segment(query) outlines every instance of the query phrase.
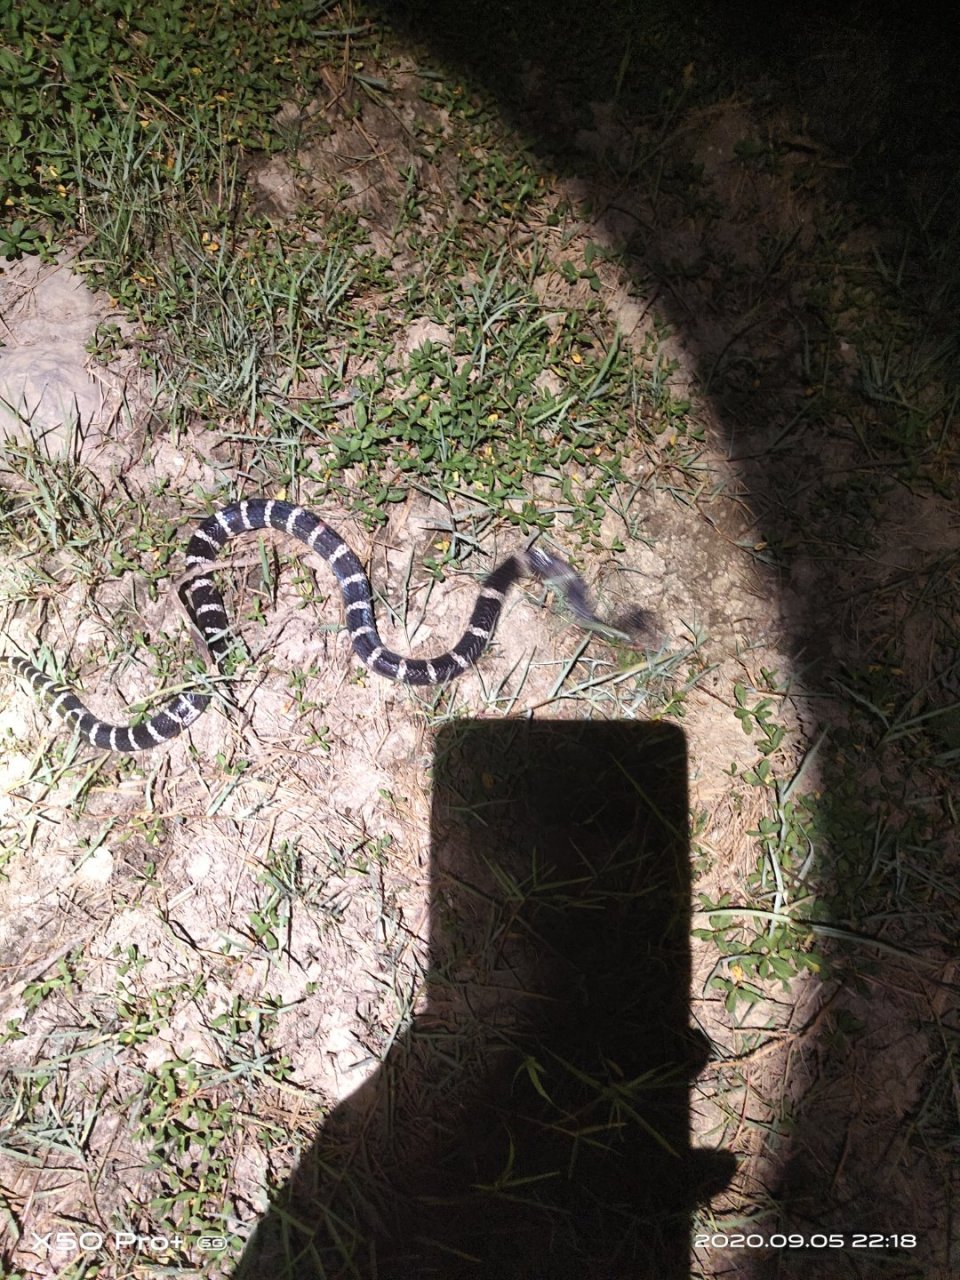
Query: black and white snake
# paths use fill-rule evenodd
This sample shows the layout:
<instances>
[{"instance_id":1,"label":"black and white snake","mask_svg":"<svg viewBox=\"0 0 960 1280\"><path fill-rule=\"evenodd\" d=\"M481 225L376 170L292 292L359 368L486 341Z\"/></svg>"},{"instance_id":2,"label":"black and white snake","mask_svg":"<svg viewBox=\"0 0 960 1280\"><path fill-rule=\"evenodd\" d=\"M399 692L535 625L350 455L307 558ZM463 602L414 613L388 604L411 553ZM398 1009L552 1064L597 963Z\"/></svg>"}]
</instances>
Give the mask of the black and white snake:
<instances>
[{"instance_id":1,"label":"black and white snake","mask_svg":"<svg viewBox=\"0 0 960 1280\"><path fill-rule=\"evenodd\" d=\"M279 500L251 498L227 506L201 522L185 549L188 576L179 589L180 599L220 672L237 641L230 629L222 597L209 573L221 548L232 538L249 531L270 528L290 534L326 560L339 582L353 648L364 666L381 676L410 685L441 685L460 676L475 663L491 639L508 589L526 572L560 590L580 624L618 635L625 634L603 623L591 610L583 581L567 563L534 546L504 560L484 580L465 632L450 651L431 659L406 658L383 646L376 628L369 580L354 552L331 526L301 507ZM144 751L177 736L208 708L210 695L194 691L180 692L149 718L131 726L110 725L94 716L70 689L53 680L21 656L0 658L31 685L33 690L50 701L52 710L75 724L79 732L95 747L122 752ZM642 611L634 611L624 624L632 630L642 626Z\"/></svg>"}]
</instances>

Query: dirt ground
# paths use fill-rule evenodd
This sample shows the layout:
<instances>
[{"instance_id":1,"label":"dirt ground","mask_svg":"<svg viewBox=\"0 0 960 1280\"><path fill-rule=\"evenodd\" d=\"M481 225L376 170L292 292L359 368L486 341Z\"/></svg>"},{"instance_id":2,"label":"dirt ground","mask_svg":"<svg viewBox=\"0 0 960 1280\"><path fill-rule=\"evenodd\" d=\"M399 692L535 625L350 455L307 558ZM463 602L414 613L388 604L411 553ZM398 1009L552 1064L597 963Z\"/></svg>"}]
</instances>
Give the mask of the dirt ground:
<instances>
[{"instance_id":1,"label":"dirt ground","mask_svg":"<svg viewBox=\"0 0 960 1280\"><path fill-rule=\"evenodd\" d=\"M302 548L278 537L285 571L262 623L241 625L256 659L241 682L234 714L208 713L182 738L101 787L102 756L83 750L69 768L44 763L44 745L66 730L4 676L0 832L30 832L30 854L7 860L0 886L0 1022L26 1013L25 993L69 956L82 956L82 975L34 1013L4 1052L9 1070L45 1061L65 1028L95 1021L125 956L140 956L130 992L191 991L125 1061L91 1054L70 1070L109 1101L76 1151L32 1164L0 1157L22 1228L39 1235L66 1222L107 1222L127 1201L142 1203L155 1178L117 1103L139 1094L141 1074L177 1057L215 1068L224 1058L210 1023L267 990L278 1002L272 1038L293 1066L286 1086L271 1093L271 1117L294 1129L333 1109L373 1075L403 1018L415 1015L429 957L431 700L361 673L350 655L333 578L316 562L317 601L306 610L293 579ZM759 759L736 714L735 687L764 692L776 672L776 720L786 733L776 764L783 785L801 771L805 791L828 790L819 735L848 725L847 706L822 673L885 660L889 632L899 635L898 660L918 686L935 659L937 605L897 595L900 578L960 550L960 524L949 500L897 486L870 515L875 535L862 556L832 557L821 500L798 476L837 481L863 462L863 444L840 433L778 445L807 386L798 275L752 301L718 298L697 263L722 260L750 279L773 240L799 259L813 257L827 196L813 183L804 197L792 167L809 159L804 138L779 171L744 173L741 144L761 130L750 103L731 99L689 125L688 155L700 165L713 210L650 224L649 193L559 173L553 179L567 255L578 261L587 242L611 250L597 274L606 316L642 366L660 306L686 318L660 346L676 363L670 387L704 429L701 490L685 505L674 498L659 444L634 448L626 461L642 492L629 524L611 507L602 532L627 550L585 569L605 609L633 599L655 614L667 650L688 654L683 719L696 850L694 898L739 900L758 863L757 833L770 797L741 778ZM712 937L692 938L690 1017L714 1048L691 1092L692 1145L735 1152L737 1173L697 1226L729 1235L760 1210L788 1201L794 1230L917 1234L925 1261L874 1271L717 1249L697 1255L698 1275L948 1276L950 1178L910 1135L937 1051L929 1026L955 1015L956 970L941 937L921 931L913 952L900 931L847 981L806 972L765 986L763 998L734 1017L710 982L720 963ZM55 265L25 258L0 271L0 426L13 441L29 434L51 456L67 450L107 493L163 496L188 533L200 495L232 467L210 432L166 436L163 403L130 347L104 365L87 354L98 325L130 322L72 271L69 251ZM276 158L248 177L264 206L284 218L342 174L343 159L373 247L383 251L412 165L424 190L444 186L445 174L417 154L414 125L435 111L418 97L413 63L397 69L390 108L368 103L356 121L334 114L329 132L301 153L297 172ZM34 654L40 642L82 671L85 700L107 719L152 690L154 675L137 658L104 671L84 659L138 621L154 634L184 627L172 586L151 599L139 591L135 564L95 593L53 575L40 612L16 606L19 547L2 547L5 647ZM413 571L422 617L405 635L380 608L388 642L415 655L439 652L458 636L476 588L468 577L429 589L419 572L445 508L416 492L373 534L319 492L310 504L346 536L387 602L400 598ZM494 652L460 681L446 714L577 716L577 704L552 697L557 670L583 640L530 586L510 597ZM313 887L273 953L253 950L237 926L258 911L272 849L295 850ZM266 1209L265 1182L295 1158L251 1143L235 1159L231 1231ZM762 552L777 508L818 531L776 569ZM599 107L578 145L594 159L629 143L612 114ZM245 616L253 552L237 546L227 578L231 616ZM747 382L706 378L747 341L754 374ZM395 337L398 352L446 337L427 317ZM49 1252L23 1250L16 1260L25 1275L60 1275ZM850 260L869 259L884 233L864 220ZM865 774L910 769L909 758L864 762ZM671 260L670 283L643 288L651 265ZM307 696L294 699L286 672L305 671ZM597 674L611 669L596 638L589 649ZM489 542L490 563L510 549L509 536ZM952 837L944 849L944 871L957 867ZM3 480L16 503L19 480L8 470Z\"/></svg>"}]
</instances>

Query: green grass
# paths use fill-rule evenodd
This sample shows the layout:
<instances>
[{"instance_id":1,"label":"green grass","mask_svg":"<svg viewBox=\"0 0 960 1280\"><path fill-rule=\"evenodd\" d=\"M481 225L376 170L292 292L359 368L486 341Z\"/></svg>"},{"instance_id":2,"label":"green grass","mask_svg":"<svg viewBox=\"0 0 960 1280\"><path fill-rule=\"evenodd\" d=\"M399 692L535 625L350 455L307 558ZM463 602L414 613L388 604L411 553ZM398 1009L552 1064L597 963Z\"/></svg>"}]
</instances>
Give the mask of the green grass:
<instances>
[{"instance_id":1,"label":"green grass","mask_svg":"<svg viewBox=\"0 0 960 1280\"><path fill-rule=\"evenodd\" d=\"M854 172L803 142L801 123L743 84L752 125L732 149L756 208L726 207L685 142L731 106L726 73L701 62L700 36L651 28L649 49L631 34L583 70L605 100L644 102L629 144L576 158L541 154L462 73L430 62L354 6L232 3L210 24L172 3L21 4L0 19L2 253L76 252L89 284L114 300L88 349L108 370L132 357L157 396L132 475L104 475L73 438L59 457L27 444L3 450L13 481L0 492L4 634L52 673L119 688L134 712L203 670L167 610L189 521L244 491L335 504L371 565L380 612L410 635L440 607L452 579L479 576L494 545L544 530L583 570L614 564L613 597L650 590L632 555L667 544L687 559L664 567L693 603L656 654L563 635L563 651L482 664L476 694L429 691L400 708L418 733L475 714L677 720L727 771L722 796L693 814L695 1015L716 1039L716 1057L698 1101L711 1110L711 1140L782 1147L802 1130L800 1106L760 1068L788 1032L793 1003L816 989L836 1071L873 1028L842 996L889 984L918 998L902 1038L919 1037L931 1063L897 1137L927 1170L948 1168L956 1126L956 1037L947 1006L923 993L955 930L954 782L958 745L956 554L948 538L920 545L890 574L889 512L905 499L956 507L955 350L944 322L956 290L957 239L920 183L912 215L867 200ZM11 763L0 807L0 876L24 904L26 975L0 1039L15 1058L0 1080L1 1113L12 1132L0 1188L16 1230L29 1211L17 1180L37 1169L137 1168L129 1196L102 1182L70 1195L103 1221L160 1235L223 1235L202 1273L227 1275L264 1185L279 1186L330 1110L332 1083L310 1052L301 1019L350 1066L383 1061L397 1091L402 1071L387 1053L405 1042L425 980L415 898L421 775L396 763L429 758L361 672L330 685L340 614L333 581L264 542L230 573L230 607L256 656L242 671L244 718L211 681L231 728L213 749L116 761L42 729L18 691L4 710L3 744ZM823 630L849 657L827 659L826 677L775 670L751 617L706 621L723 558L682 538L707 527L760 566L814 565L810 599L841 601ZM310 160L368 113L383 126L379 207L357 200L352 166L312 173ZM500 876L505 912L457 963L484 972L521 906L562 910L570 892L535 869L531 877ZM566 164L588 177L598 210L638 196L636 240L608 244L563 183ZM729 316L732 334L689 379L677 351L685 310ZM775 1202L748 1181L707 1220L714 1229L769 1222ZM725 470L716 419L737 430L772 385L769 433L731 446L742 472ZM431 499L431 522L382 586L402 507ZM436 1036L452 1089L483 1033L480 1021ZM254 180L268 158L283 164L297 196L291 211L264 210ZM653 277L670 305L628 333L612 318L617 288L647 304ZM594 1082L597 1108L620 1119L656 1081ZM570 1086L572 1067L529 1056L524 1077L533 1093ZM337 108L309 113L321 65L339 76ZM804 211L812 236L770 216L767 189ZM347 1055L328 980L359 1007ZM493 1180L498 1194L541 1195L518 1180L519 1150ZM145 1274L199 1264L188 1248L145 1257ZM652 537L646 519L654 495L673 512L670 535ZM312 650L273 660L273 647L307 624ZM519 18L504 36L505 66L526 46ZM337 788L368 773L373 799ZM398 145L383 120L409 108ZM578 39L547 22L544 47ZM407 57L417 60L418 92L405 94ZM93 878L103 857L116 869L105 883ZM695 251L673 248L693 227Z\"/></svg>"}]
</instances>

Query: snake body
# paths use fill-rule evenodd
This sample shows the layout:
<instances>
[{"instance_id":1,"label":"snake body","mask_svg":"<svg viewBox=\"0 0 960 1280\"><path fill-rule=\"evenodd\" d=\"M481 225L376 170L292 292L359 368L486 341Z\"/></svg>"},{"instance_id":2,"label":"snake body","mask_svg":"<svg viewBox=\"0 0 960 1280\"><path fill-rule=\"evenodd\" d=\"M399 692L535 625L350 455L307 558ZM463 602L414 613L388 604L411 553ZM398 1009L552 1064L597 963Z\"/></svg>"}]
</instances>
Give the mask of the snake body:
<instances>
[{"instance_id":1,"label":"snake body","mask_svg":"<svg viewBox=\"0 0 960 1280\"><path fill-rule=\"evenodd\" d=\"M222 596L210 573L219 552L228 541L250 531L272 528L293 536L325 559L339 582L354 653L369 671L403 684L423 686L441 685L460 676L476 662L492 638L508 590L523 574L531 574L561 591L581 625L611 630L591 610L583 581L567 563L539 548L530 547L503 560L483 581L465 632L451 650L431 659L407 658L388 649L380 640L375 621L369 580L359 560L335 529L303 507L274 499L248 498L216 511L196 528L186 548L187 575L178 592L189 616L218 670L226 674L227 661L238 640L231 631ZM79 733L95 747L118 752L145 751L176 737L202 714L211 701L208 693L188 690L174 695L151 717L129 726L106 723L94 715L71 689L55 681L22 656L0 658L50 704L52 710L75 725Z\"/></svg>"}]
</instances>

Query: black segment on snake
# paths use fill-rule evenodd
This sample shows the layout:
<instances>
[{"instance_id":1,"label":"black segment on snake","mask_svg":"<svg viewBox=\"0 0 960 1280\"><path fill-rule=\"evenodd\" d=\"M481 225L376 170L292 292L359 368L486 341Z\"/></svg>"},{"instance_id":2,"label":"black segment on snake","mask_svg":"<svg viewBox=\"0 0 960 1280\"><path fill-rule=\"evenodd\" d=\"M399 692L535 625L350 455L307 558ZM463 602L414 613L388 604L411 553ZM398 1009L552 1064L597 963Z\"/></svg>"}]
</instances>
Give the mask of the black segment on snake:
<instances>
[{"instance_id":1,"label":"black segment on snake","mask_svg":"<svg viewBox=\"0 0 960 1280\"><path fill-rule=\"evenodd\" d=\"M186 547L187 574L178 591L189 616L218 670L224 672L235 641L220 592L210 574L219 552L230 539L250 531L272 528L293 536L326 559L339 583L354 653L368 669L391 680L411 685L440 685L459 677L477 661L493 635L507 591L524 574L532 574L561 592L581 625L615 631L592 612L582 578L564 561L533 545L505 559L483 581L466 630L452 649L433 659L406 658L388 649L380 639L375 623L370 583L362 565L341 536L331 526L302 507L278 500L250 497L219 510L199 524ZM210 703L210 695L200 691L184 691L172 697L152 716L131 726L105 723L88 710L72 690L55 681L21 656L0 657L0 661L18 673L95 747L120 752L144 751L176 737L202 714ZM642 625L641 611L636 611L625 624L632 629Z\"/></svg>"}]
</instances>

